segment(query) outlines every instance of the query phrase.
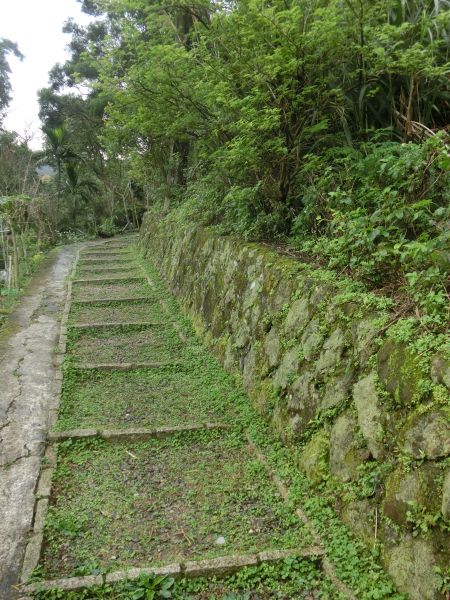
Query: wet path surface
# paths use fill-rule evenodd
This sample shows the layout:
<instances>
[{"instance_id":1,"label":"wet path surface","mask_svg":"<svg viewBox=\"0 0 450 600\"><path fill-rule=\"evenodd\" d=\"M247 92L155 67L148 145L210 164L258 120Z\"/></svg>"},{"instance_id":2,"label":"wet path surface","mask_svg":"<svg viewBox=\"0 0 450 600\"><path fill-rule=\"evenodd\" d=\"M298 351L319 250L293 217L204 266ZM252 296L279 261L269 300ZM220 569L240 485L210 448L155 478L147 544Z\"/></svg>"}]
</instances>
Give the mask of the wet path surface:
<instances>
[{"instance_id":1,"label":"wet path surface","mask_svg":"<svg viewBox=\"0 0 450 600\"><path fill-rule=\"evenodd\" d=\"M47 421L49 412L56 400L54 385L56 369L53 364L53 353L59 332L59 317L65 298L65 279L69 272L75 253L75 248L66 248L61 250L33 280L20 304L10 316L0 332L0 574L0 599L14 597L10 585L16 582L26 538L32 522L34 503L34 492L39 472L42 453L48 425Z\"/></svg>"}]
</instances>

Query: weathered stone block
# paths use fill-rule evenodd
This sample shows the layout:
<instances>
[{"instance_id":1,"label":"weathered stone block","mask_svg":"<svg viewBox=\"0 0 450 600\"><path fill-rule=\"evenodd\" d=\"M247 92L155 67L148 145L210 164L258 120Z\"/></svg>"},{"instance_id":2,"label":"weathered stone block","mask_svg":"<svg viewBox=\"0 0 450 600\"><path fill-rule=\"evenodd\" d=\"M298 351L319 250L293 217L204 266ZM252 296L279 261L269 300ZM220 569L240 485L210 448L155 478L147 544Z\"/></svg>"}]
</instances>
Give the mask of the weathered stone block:
<instances>
[{"instance_id":1,"label":"weathered stone block","mask_svg":"<svg viewBox=\"0 0 450 600\"><path fill-rule=\"evenodd\" d=\"M42 468L46 468L55 467L56 465L56 453L53 447L49 445L46 449L44 455L44 457L42 463Z\"/></svg>"},{"instance_id":2,"label":"weathered stone block","mask_svg":"<svg viewBox=\"0 0 450 600\"><path fill-rule=\"evenodd\" d=\"M234 337L234 343L237 349L241 349L247 346L250 340L250 334L248 324L244 320L240 320L239 322L232 327L235 332Z\"/></svg>"},{"instance_id":3,"label":"weathered stone block","mask_svg":"<svg viewBox=\"0 0 450 600\"><path fill-rule=\"evenodd\" d=\"M258 563L258 558L254 555L230 555L232 556L227 556L197 561L187 561L184 565L183 573L187 577L200 577L223 576L233 573L240 569L245 567L256 566Z\"/></svg>"},{"instance_id":4,"label":"weathered stone block","mask_svg":"<svg viewBox=\"0 0 450 600\"><path fill-rule=\"evenodd\" d=\"M372 372L354 385L353 392L353 398L357 411L359 427L365 439L370 452L374 458L378 459L382 457L383 453L383 447L382 443L384 435L384 431L386 416L381 404L376 387L376 374Z\"/></svg>"},{"instance_id":5,"label":"weathered stone block","mask_svg":"<svg viewBox=\"0 0 450 600\"><path fill-rule=\"evenodd\" d=\"M269 367L273 368L278 365L279 361L280 351L280 343L279 332L278 328L274 326L269 331L265 338L263 347L268 360Z\"/></svg>"},{"instance_id":6,"label":"weathered stone block","mask_svg":"<svg viewBox=\"0 0 450 600\"><path fill-rule=\"evenodd\" d=\"M450 469L448 469L443 482L443 490L442 497L441 512L445 519L450 520Z\"/></svg>"},{"instance_id":7,"label":"weathered stone block","mask_svg":"<svg viewBox=\"0 0 450 600\"><path fill-rule=\"evenodd\" d=\"M132 568L113 572L106 575L106 583L116 583L121 581L138 579L143 575L164 575L176 577L181 574L181 565L176 563L157 567L150 567Z\"/></svg>"},{"instance_id":8,"label":"weathered stone block","mask_svg":"<svg viewBox=\"0 0 450 600\"><path fill-rule=\"evenodd\" d=\"M68 439L83 439L92 437L96 437L98 434L98 430L92 428L90 429L77 429L62 431L55 431L49 432L48 437L49 441L56 441Z\"/></svg>"},{"instance_id":9,"label":"weathered stone block","mask_svg":"<svg viewBox=\"0 0 450 600\"><path fill-rule=\"evenodd\" d=\"M311 361L318 351L322 343L322 335L320 331L320 321L317 319L312 319L305 329L302 335L300 342L300 348L303 355L307 361Z\"/></svg>"},{"instance_id":10,"label":"weathered stone block","mask_svg":"<svg viewBox=\"0 0 450 600\"><path fill-rule=\"evenodd\" d=\"M355 445L355 438L358 431L357 419L348 411L340 416L336 421L331 431L330 442L329 468L332 475L345 482L356 479L358 474L357 467L364 462L367 457L364 452Z\"/></svg>"},{"instance_id":11,"label":"weathered stone block","mask_svg":"<svg viewBox=\"0 0 450 600\"><path fill-rule=\"evenodd\" d=\"M37 498L45 498L50 496L51 492L51 488L53 472L53 468L48 468L41 470L40 474L37 488L36 493Z\"/></svg>"},{"instance_id":12,"label":"weathered stone block","mask_svg":"<svg viewBox=\"0 0 450 600\"><path fill-rule=\"evenodd\" d=\"M45 522L49 504L49 498L42 498L36 502L34 519L33 528L34 533L42 532L44 530Z\"/></svg>"},{"instance_id":13,"label":"weathered stone block","mask_svg":"<svg viewBox=\"0 0 450 600\"><path fill-rule=\"evenodd\" d=\"M298 434L306 430L310 421L316 417L320 399L318 392L315 385L316 380L313 372L305 371L298 377L294 381L289 387L288 400L288 409L290 413L296 415L296 428L295 433Z\"/></svg>"},{"instance_id":14,"label":"weathered stone block","mask_svg":"<svg viewBox=\"0 0 450 600\"><path fill-rule=\"evenodd\" d=\"M442 384L450 389L450 361L445 359L441 356L436 355L432 358L431 363L431 376L434 383L438 384Z\"/></svg>"},{"instance_id":15,"label":"weathered stone block","mask_svg":"<svg viewBox=\"0 0 450 600\"><path fill-rule=\"evenodd\" d=\"M255 279L250 279L248 282L243 295L243 309L246 310L253 306L257 301L262 289L262 284L263 278L262 274Z\"/></svg>"},{"instance_id":16,"label":"weathered stone block","mask_svg":"<svg viewBox=\"0 0 450 600\"><path fill-rule=\"evenodd\" d=\"M27 592L32 592L36 591L58 589L66 591L74 591L81 590L96 586L101 586L103 583L103 577L99 575L97 576L90 576L70 577L39 582L31 584L25 587Z\"/></svg>"},{"instance_id":17,"label":"weathered stone block","mask_svg":"<svg viewBox=\"0 0 450 600\"><path fill-rule=\"evenodd\" d=\"M34 533L31 535L26 548L22 566L21 579L20 578L21 583L26 583L39 563L43 541L43 531Z\"/></svg>"},{"instance_id":18,"label":"weathered stone block","mask_svg":"<svg viewBox=\"0 0 450 600\"><path fill-rule=\"evenodd\" d=\"M257 364L258 357L258 353L257 349L253 346L245 356L243 360L243 372L242 370L244 386L248 391L256 387L258 371Z\"/></svg>"},{"instance_id":19,"label":"weathered stone block","mask_svg":"<svg viewBox=\"0 0 450 600\"><path fill-rule=\"evenodd\" d=\"M325 341L323 345L323 350L316 364L316 373L324 374L328 371L333 369L341 362L341 358L345 347L345 342L343 330L341 328L337 328L332 333Z\"/></svg>"},{"instance_id":20,"label":"weathered stone block","mask_svg":"<svg viewBox=\"0 0 450 600\"><path fill-rule=\"evenodd\" d=\"M385 488L385 497L383 503L383 511L386 516L399 525L408 526L407 515L407 511L412 511L414 506L425 508L428 512L437 512L441 506L439 506L441 495L437 483L438 473L438 467L431 463L419 466L410 472L406 472L400 467L390 474L386 481Z\"/></svg>"},{"instance_id":21,"label":"weathered stone block","mask_svg":"<svg viewBox=\"0 0 450 600\"><path fill-rule=\"evenodd\" d=\"M401 437L404 451L417 459L423 458L432 459L436 459L450 455L450 418L448 409L432 408L426 412L419 412L412 415L408 420L403 428Z\"/></svg>"},{"instance_id":22,"label":"weathered stone block","mask_svg":"<svg viewBox=\"0 0 450 600\"><path fill-rule=\"evenodd\" d=\"M389 572L392 578L401 592L406 593L411 600L437 600L442 597L439 590L442 581L434 569L436 565L432 545L428 541L421 539L405 540L385 550L385 561Z\"/></svg>"},{"instance_id":23,"label":"weathered stone block","mask_svg":"<svg viewBox=\"0 0 450 600\"><path fill-rule=\"evenodd\" d=\"M324 392L320 404L320 410L323 411L345 402L349 395L351 389L351 385L354 374L354 370L352 361L342 363L340 367L332 373L327 375Z\"/></svg>"},{"instance_id":24,"label":"weathered stone block","mask_svg":"<svg viewBox=\"0 0 450 600\"><path fill-rule=\"evenodd\" d=\"M295 548L287 549L270 550L259 552L257 556L260 562L275 562L295 557L318 557L324 554L323 548L316 546L307 546L307 547L296 549Z\"/></svg>"},{"instance_id":25,"label":"weathered stone block","mask_svg":"<svg viewBox=\"0 0 450 600\"><path fill-rule=\"evenodd\" d=\"M286 387L289 381L298 371L300 365L299 350L297 347L293 347L284 354L279 367L275 373L273 380L274 385L282 388Z\"/></svg>"},{"instance_id":26,"label":"weathered stone block","mask_svg":"<svg viewBox=\"0 0 450 600\"><path fill-rule=\"evenodd\" d=\"M380 325L379 326L380 315L373 315L352 323L351 327L354 350L355 357L361 366L364 366L367 362L368 358L376 351L375 339L379 333Z\"/></svg>"},{"instance_id":27,"label":"weathered stone block","mask_svg":"<svg viewBox=\"0 0 450 600\"><path fill-rule=\"evenodd\" d=\"M285 321L285 332L287 337L298 336L307 324L310 319L311 311L307 297L303 297L295 301L290 308Z\"/></svg>"},{"instance_id":28,"label":"weathered stone block","mask_svg":"<svg viewBox=\"0 0 450 600\"><path fill-rule=\"evenodd\" d=\"M303 449L299 464L300 468L311 483L317 485L327 478L328 470L329 434L324 430L322 430L313 435Z\"/></svg>"},{"instance_id":29,"label":"weathered stone block","mask_svg":"<svg viewBox=\"0 0 450 600\"><path fill-rule=\"evenodd\" d=\"M343 521L357 538L369 545L374 543L375 539L376 518L375 511L376 510L369 500L366 499L362 500L357 500L344 505L340 513L340 515Z\"/></svg>"},{"instance_id":30,"label":"weathered stone block","mask_svg":"<svg viewBox=\"0 0 450 600\"><path fill-rule=\"evenodd\" d=\"M423 374L418 360L404 344L398 343L391 340L387 340L380 349L377 356L378 366L378 375L386 390L394 396L400 406L407 406L419 398L421 394L420 389L420 384Z\"/></svg>"}]
</instances>

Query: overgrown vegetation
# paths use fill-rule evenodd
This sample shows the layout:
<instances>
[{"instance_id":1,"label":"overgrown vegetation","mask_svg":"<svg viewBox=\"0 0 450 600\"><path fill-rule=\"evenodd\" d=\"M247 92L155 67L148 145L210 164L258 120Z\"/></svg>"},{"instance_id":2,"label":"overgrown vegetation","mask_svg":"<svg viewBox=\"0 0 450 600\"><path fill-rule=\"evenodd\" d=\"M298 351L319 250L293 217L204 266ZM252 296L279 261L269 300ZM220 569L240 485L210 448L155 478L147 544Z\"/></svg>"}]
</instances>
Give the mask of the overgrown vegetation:
<instances>
[{"instance_id":1,"label":"overgrown vegetation","mask_svg":"<svg viewBox=\"0 0 450 600\"><path fill-rule=\"evenodd\" d=\"M84 11L95 18L86 28L68 20L64 31L70 35L71 59L52 68L49 87L40 91L41 116L46 139L45 160L55 169L47 195L58 208L58 229L86 230L107 235L119 228L138 224L144 208L157 205L183 222L215 226L220 232L290 245L302 257L364 281L365 285L394 298L402 314L417 314L427 329L439 330L448 316L448 199L450 192L450 158L448 149L450 4L448 0L315 0L262 2L258 0L231 2L147 0L79 0ZM0 48L2 76L7 80L7 53L19 53L14 45L4 39ZM8 103L9 91L7 86L1 104Z\"/></svg>"},{"instance_id":2,"label":"overgrown vegetation","mask_svg":"<svg viewBox=\"0 0 450 600\"><path fill-rule=\"evenodd\" d=\"M102 104L104 117L98 136L108 157L119 154L137 190L149 202L174 211L174 219L215 226L222 232L288 244L307 258L363 281L367 287L394 297L402 312L424 316L426 328L439 329L447 317L448 232L450 180L447 124L449 115L449 5L447 1L414 0L408 3L397 0L314 0L266 3L256 0L229 3L110 0L82 1L84 11L98 18L85 30L71 23L73 58L53 71L53 89L81 84L90 86L92 101ZM52 102L65 104L67 96L52 95Z\"/></svg>"}]
</instances>

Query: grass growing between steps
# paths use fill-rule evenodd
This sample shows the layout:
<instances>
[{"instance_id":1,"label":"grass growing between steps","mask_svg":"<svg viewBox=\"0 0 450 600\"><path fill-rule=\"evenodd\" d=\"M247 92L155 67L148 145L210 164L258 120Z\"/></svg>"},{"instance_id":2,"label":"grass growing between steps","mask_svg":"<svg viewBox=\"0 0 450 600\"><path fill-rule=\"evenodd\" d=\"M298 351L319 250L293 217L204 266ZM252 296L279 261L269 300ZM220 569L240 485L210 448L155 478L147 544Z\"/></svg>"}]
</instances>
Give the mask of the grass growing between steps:
<instances>
[{"instance_id":1,"label":"grass growing between steps","mask_svg":"<svg viewBox=\"0 0 450 600\"><path fill-rule=\"evenodd\" d=\"M167 439L129 444L112 444L98 440L60 443L58 447L58 463L53 485L53 501L47 517L43 561L44 570L48 576L72 574L81 565L95 558L103 568L167 563L275 548L300 548L311 543L311 539L304 527L278 496L266 473L238 435L213 432L202 432L193 434L179 434Z\"/></svg>"},{"instance_id":2,"label":"grass growing between steps","mask_svg":"<svg viewBox=\"0 0 450 600\"><path fill-rule=\"evenodd\" d=\"M77 304L73 305L70 314L69 324L103 323L107 322L114 323L152 322L159 323L163 323L168 322L169 318L157 299L153 298L145 301L128 302L125 307L123 303L111 301L108 305L104 303L84 305Z\"/></svg>"},{"instance_id":3,"label":"grass growing between steps","mask_svg":"<svg viewBox=\"0 0 450 600\"><path fill-rule=\"evenodd\" d=\"M68 356L76 362L89 363L119 363L142 362L172 362L180 359L183 348L183 343L170 323L169 324L149 326L135 325L129 325L121 327L97 328L91 328L87 330L79 330L73 329L69 330L67 350Z\"/></svg>"},{"instance_id":4,"label":"grass growing between steps","mask_svg":"<svg viewBox=\"0 0 450 600\"><path fill-rule=\"evenodd\" d=\"M102 250L95 250L91 248L84 248L80 253L80 258L85 258L92 259L103 258L118 259L120 260L125 258L130 259L130 252L129 248L122 248L118 249L114 248L110 248Z\"/></svg>"},{"instance_id":5,"label":"grass growing between steps","mask_svg":"<svg viewBox=\"0 0 450 600\"><path fill-rule=\"evenodd\" d=\"M276 564L265 564L255 567L244 568L236 574L220 580L200 578L176 580L170 577L144 576L135 581L126 581L119 584L99 586L88 591L66 592L59 590L36 592L33 597L37 600L88 600L92 599L125 600L133 600L149 598L166 598L176 600L287 600L295 598L297 600L344 600L343 596L323 574L319 564L315 560L295 558L282 561ZM86 569L79 569L83 573L97 573L101 570L94 563Z\"/></svg>"},{"instance_id":6,"label":"grass growing between steps","mask_svg":"<svg viewBox=\"0 0 450 600\"><path fill-rule=\"evenodd\" d=\"M212 377L210 372L193 371L188 368L168 367L163 369L138 370L130 372L120 372L82 371L69 368L65 370L59 418L54 429L62 431L77 428L100 428L157 427L200 424L207 422L234 423L236 416L234 405L238 394L227 378L220 374L216 377Z\"/></svg>"},{"instance_id":7,"label":"grass growing between steps","mask_svg":"<svg viewBox=\"0 0 450 600\"><path fill-rule=\"evenodd\" d=\"M142 275L137 266L128 264L114 267L97 267L99 266L92 267L85 264L77 267L76 272L75 279L93 278L110 277L124 277L128 276L135 277Z\"/></svg>"},{"instance_id":8,"label":"grass growing between steps","mask_svg":"<svg viewBox=\"0 0 450 600\"><path fill-rule=\"evenodd\" d=\"M84 260L81 256L76 267L76 271L79 275L82 272L89 272L96 271L101 272L105 271L116 270L120 273L129 269L136 269L137 265L132 259L116 261L110 260Z\"/></svg>"},{"instance_id":9,"label":"grass growing between steps","mask_svg":"<svg viewBox=\"0 0 450 600\"><path fill-rule=\"evenodd\" d=\"M72 296L75 301L80 300L114 299L126 297L134 298L144 296L151 296L153 293L145 281L122 281L120 282L106 281L97 283L74 283L72 290Z\"/></svg>"}]
</instances>

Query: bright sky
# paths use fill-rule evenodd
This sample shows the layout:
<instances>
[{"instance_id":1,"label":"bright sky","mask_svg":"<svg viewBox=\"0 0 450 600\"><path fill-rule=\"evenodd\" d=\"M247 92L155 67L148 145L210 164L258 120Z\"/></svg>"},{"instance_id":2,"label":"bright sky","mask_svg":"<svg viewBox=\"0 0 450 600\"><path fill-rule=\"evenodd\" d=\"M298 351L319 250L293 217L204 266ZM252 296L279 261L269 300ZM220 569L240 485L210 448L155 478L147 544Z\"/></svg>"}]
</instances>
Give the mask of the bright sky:
<instances>
[{"instance_id":1,"label":"bright sky","mask_svg":"<svg viewBox=\"0 0 450 600\"><path fill-rule=\"evenodd\" d=\"M7 38L17 43L21 52L25 57L22 62L14 58L10 58L12 93L12 99L4 125L6 129L15 131L21 135L34 134L33 140L28 144L35 149L41 148L40 125L38 114L37 90L48 85L48 73L55 63L65 61L68 56L64 49L71 37L61 31L64 23L71 16L80 24L86 24L90 18L81 12L79 4L74 0L0 0L0 37Z\"/></svg>"}]
</instances>

